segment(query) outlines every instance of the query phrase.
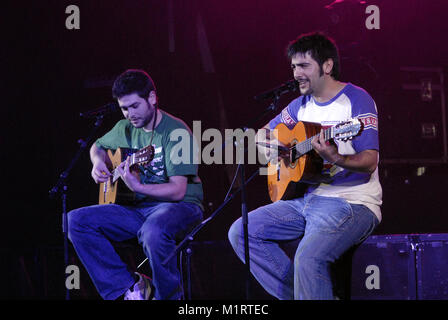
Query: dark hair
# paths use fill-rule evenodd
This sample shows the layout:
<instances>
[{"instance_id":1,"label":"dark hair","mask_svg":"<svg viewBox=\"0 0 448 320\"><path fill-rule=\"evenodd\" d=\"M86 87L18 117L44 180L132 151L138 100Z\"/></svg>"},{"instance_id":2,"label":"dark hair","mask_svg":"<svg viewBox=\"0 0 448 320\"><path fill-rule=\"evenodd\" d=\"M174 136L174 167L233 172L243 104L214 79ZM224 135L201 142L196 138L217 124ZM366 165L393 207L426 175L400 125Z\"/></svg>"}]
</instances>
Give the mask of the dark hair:
<instances>
[{"instance_id":1,"label":"dark hair","mask_svg":"<svg viewBox=\"0 0 448 320\"><path fill-rule=\"evenodd\" d=\"M156 90L153 80L151 78L145 71L136 69L129 69L124 72L116 78L112 87L112 96L116 99L128 94L137 93L141 98L148 99L150 92Z\"/></svg>"},{"instance_id":2,"label":"dark hair","mask_svg":"<svg viewBox=\"0 0 448 320\"><path fill-rule=\"evenodd\" d=\"M289 43L287 49L287 55L290 60L295 55L299 53L305 55L308 51L311 56L320 66L321 74L323 73L323 68L322 70L323 63L329 59L333 59L333 67L330 75L336 80L338 80L340 75L340 65L338 49L333 39L332 39L320 32L314 32L312 33L302 34L295 40Z\"/></svg>"}]
</instances>

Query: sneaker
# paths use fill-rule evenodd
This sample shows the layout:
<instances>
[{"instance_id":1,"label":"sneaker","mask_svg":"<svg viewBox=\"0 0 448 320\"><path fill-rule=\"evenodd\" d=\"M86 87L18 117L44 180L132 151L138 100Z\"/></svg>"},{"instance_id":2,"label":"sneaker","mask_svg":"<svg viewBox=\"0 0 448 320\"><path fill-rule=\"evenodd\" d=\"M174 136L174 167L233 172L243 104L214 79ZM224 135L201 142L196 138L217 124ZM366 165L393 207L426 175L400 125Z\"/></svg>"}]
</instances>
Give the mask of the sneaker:
<instances>
[{"instance_id":1,"label":"sneaker","mask_svg":"<svg viewBox=\"0 0 448 320\"><path fill-rule=\"evenodd\" d=\"M149 300L151 295L152 291L150 280L148 277L142 274L135 272L135 273L138 277L138 281L130 288L126 291L124 296L124 300Z\"/></svg>"}]
</instances>

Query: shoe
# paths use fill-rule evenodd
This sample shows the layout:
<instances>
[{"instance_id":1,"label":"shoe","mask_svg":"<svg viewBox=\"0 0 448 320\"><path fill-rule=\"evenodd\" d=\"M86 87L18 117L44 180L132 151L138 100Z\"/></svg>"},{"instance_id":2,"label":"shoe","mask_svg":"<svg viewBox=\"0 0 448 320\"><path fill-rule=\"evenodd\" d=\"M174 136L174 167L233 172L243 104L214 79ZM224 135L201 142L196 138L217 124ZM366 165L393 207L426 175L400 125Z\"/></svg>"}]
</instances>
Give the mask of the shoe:
<instances>
[{"instance_id":1,"label":"shoe","mask_svg":"<svg viewBox=\"0 0 448 320\"><path fill-rule=\"evenodd\" d=\"M138 277L138 281L130 288L126 291L124 296L124 300L149 300L151 296L152 290L151 284L150 282L150 278L142 274L135 272L135 273Z\"/></svg>"}]
</instances>

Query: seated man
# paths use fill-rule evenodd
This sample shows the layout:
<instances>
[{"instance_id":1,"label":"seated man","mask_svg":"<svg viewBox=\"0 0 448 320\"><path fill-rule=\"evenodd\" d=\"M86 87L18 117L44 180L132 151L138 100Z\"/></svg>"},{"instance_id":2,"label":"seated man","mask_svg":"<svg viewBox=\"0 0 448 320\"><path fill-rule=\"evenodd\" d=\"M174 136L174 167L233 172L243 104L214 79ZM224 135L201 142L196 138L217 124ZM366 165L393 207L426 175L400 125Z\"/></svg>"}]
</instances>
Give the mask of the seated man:
<instances>
[{"instance_id":1,"label":"seated man","mask_svg":"<svg viewBox=\"0 0 448 320\"><path fill-rule=\"evenodd\" d=\"M311 140L312 147L323 160L323 170L317 174L326 179L315 180L316 184L310 185L304 195L290 200L280 200L268 205L263 206L249 213L248 220L249 247L251 272L268 292L279 299L334 299L333 288L330 273L330 265L349 249L370 235L381 219L382 188L379 182L377 165L379 156L377 113L375 102L366 91L350 83L344 83L339 80L339 60L337 48L333 41L318 32L301 36L289 45L288 52L294 77L299 85L301 96L293 101L278 115L264 127L269 133L281 123L292 129L299 121L318 123L323 127L330 127L351 118L357 118L364 123L364 128L360 135L348 141L335 141L335 144L326 141L322 131ZM238 219L229 229L229 239L238 256L243 260L245 255L242 220ZM292 262L280 246L280 241L301 239ZM268 138L274 145L280 142Z\"/></svg>"},{"instance_id":2,"label":"seated man","mask_svg":"<svg viewBox=\"0 0 448 320\"><path fill-rule=\"evenodd\" d=\"M129 205L111 204L94 205L74 210L68 213L69 238L102 298L111 299L142 300L152 298L159 300L166 299L180 299L182 295L181 278L175 257L165 265L161 264L176 247L176 239L202 220L203 216L203 194L202 185L198 176L198 166L191 161L172 163L171 151L176 142L170 140L170 133L178 128L188 133L191 143L193 138L191 132L184 122L158 108L155 86L148 74L140 70L127 70L115 80L112 90L113 96L117 100L125 119L121 120L106 134L95 142L90 149L90 157L93 165L92 176L96 183L107 182L111 176L110 163L106 149L116 150L120 148L141 149L150 145L154 148L154 157L150 163L131 167L130 156L116 168L127 187L136 194L134 201ZM149 261L152 272L152 284L145 275L130 272L113 248L111 241L123 241L137 237Z\"/></svg>"}]
</instances>

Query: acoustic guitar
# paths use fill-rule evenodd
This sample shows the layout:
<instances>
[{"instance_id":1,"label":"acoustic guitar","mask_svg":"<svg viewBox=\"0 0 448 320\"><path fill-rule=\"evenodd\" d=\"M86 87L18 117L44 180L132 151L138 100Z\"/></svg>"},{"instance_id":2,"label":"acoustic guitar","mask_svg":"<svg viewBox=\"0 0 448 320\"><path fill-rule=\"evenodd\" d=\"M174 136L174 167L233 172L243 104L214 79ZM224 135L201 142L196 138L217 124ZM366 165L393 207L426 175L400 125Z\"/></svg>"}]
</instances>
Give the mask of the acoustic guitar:
<instances>
[{"instance_id":1,"label":"acoustic guitar","mask_svg":"<svg viewBox=\"0 0 448 320\"><path fill-rule=\"evenodd\" d=\"M119 178L121 177L119 171L115 169L126 159L129 154L130 158L130 169L132 169L135 165L148 163L153 160L154 154L154 147L151 145L148 146L136 151L132 149L118 148L115 152L111 150L107 150L107 154L110 160L112 168L111 175L108 181L100 183L99 192L99 204L109 204L118 203L123 204L132 203L135 199L135 193L130 190Z\"/></svg>"},{"instance_id":2,"label":"acoustic guitar","mask_svg":"<svg viewBox=\"0 0 448 320\"><path fill-rule=\"evenodd\" d=\"M320 134L321 124L306 122L298 122L291 131L285 124L281 123L276 126L277 131L273 132L275 138L286 147L278 146L281 152L288 155L280 160L275 162L271 160L268 164L268 174L267 178L269 195L272 201L292 199L304 194L310 183L317 183L319 174L323 167L323 160L313 149L311 142L315 136ZM359 119L355 118L345 121L324 130L324 136L326 142L333 139L345 141L358 135L362 132L363 124Z\"/></svg>"}]
</instances>

